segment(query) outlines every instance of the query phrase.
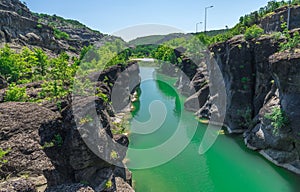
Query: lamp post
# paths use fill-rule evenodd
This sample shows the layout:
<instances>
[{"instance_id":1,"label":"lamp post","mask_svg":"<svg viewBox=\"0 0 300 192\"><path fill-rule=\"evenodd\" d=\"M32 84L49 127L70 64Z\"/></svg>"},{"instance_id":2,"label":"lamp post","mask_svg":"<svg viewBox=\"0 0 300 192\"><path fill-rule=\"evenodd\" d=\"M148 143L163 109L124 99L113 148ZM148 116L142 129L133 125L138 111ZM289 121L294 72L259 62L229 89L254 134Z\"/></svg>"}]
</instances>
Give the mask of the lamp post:
<instances>
[{"instance_id":1,"label":"lamp post","mask_svg":"<svg viewBox=\"0 0 300 192\"><path fill-rule=\"evenodd\" d=\"M206 33L207 21L207 9L215 7L213 6L208 6L210 7L205 7L205 22L204 26L205 24L204 29L205 34Z\"/></svg>"},{"instance_id":2,"label":"lamp post","mask_svg":"<svg viewBox=\"0 0 300 192\"><path fill-rule=\"evenodd\" d=\"M203 23L204 22L199 22L197 23L196 24L196 34L198 31L198 25Z\"/></svg>"}]
</instances>

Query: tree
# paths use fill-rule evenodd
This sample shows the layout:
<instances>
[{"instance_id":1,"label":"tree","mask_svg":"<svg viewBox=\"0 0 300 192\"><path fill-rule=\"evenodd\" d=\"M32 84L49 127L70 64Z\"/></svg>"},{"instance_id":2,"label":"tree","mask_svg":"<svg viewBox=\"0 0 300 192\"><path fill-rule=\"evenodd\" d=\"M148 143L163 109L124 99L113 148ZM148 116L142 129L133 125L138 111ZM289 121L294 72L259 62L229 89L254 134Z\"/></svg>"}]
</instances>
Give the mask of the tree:
<instances>
[{"instance_id":1,"label":"tree","mask_svg":"<svg viewBox=\"0 0 300 192\"><path fill-rule=\"evenodd\" d=\"M46 76L46 75L48 68L48 56L44 53L42 49L34 49L34 54L37 59L36 68L36 72L37 74L42 76L42 77Z\"/></svg>"},{"instance_id":2,"label":"tree","mask_svg":"<svg viewBox=\"0 0 300 192\"><path fill-rule=\"evenodd\" d=\"M18 80L19 76L18 67L17 69L16 60L16 56L6 44L0 51L0 74L9 82L14 82Z\"/></svg>"}]
</instances>

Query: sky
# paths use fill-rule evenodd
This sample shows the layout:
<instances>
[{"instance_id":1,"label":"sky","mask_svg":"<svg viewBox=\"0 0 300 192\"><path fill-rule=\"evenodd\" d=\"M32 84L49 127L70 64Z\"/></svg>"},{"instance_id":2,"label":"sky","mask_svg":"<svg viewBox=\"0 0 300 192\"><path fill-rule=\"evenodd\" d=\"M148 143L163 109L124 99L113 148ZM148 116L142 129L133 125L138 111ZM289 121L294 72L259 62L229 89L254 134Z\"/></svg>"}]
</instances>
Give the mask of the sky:
<instances>
[{"instance_id":1,"label":"sky","mask_svg":"<svg viewBox=\"0 0 300 192\"><path fill-rule=\"evenodd\" d=\"M171 0L108 0L23 0L33 12L46 13L51 15L55 14L66 18L78 20L89 27L107 34L115 34L122 36L126 39L131 39L144 33L145 35L154 34L164 34L174 32L183 32L187 33L196 31L196 23L204 22L205 7L215 6L207 10L207 30L224 29L226 25L231 28L238 22L240 17L253 11L257 10L261 7L266 5L269 0ZM139 29L143 28L140 33L132 34L138 28L132 26L142 26L143 24L149 27L139 27ZM204 31L204 25L199 23L199 31ZM146 24L155 24L150 26Z\"/></svg>"}]
</instances>

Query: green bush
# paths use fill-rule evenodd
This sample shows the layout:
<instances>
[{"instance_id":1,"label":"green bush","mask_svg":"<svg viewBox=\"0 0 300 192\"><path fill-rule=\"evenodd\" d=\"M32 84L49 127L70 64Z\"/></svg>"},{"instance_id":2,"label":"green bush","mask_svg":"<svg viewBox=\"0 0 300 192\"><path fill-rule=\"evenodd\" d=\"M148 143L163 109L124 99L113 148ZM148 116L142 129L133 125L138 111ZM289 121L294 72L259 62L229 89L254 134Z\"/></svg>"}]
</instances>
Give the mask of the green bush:
<instances>
[{"instance_id":1,"label":"green bush","mask_svg":"<svg viewBox=\"0 0 300 192\"><path fill-rule=\"evenodd\" d=\"M105 187L106 189L110 189L113 185L112 180L111 182L110 180L106 182Z\"/></svg>"},{"instance_id":2,"label":"green bush","mask_svg":"<svg viewBox=\"0 0 300 192\"><path fill-rule=\"evenodd\" d=\"M257 38L261 36L264 32L264 30L258 26L256 25L254 25L246 29L245 34L245 39L248 40L255 38Z\"/></svg>"},{"instance_id":3,"label":"green bush","mask_svg":"<svg viewBox=\"0 0 300 192\"><path fill-rule=\"evenodd\" d=\"M63 139L61 135L59 134L54 135L54 138L49 142L45 142L45 143L42 147L42 149L51 148L57 146L57 147L61 147L63 144Z\"/></svg>"},{"instance_id":4,"label":"green bush","mask_svg":"<svg viewBox=\"0 0 300 192\"><path fill-rule=\"evenodd\" d=\"M42 27L43 29L43 25L41 24L37 24L37 28L41 29Z\"/></svg>"},{"instance_id":5,"label":"green bush","mask_svg":"<svg viewBox=\"0 0 300 192\"><path fill-rule=\"evenodd\" d=\"M281 27L282 27L284 31L283 32L283 36L284 36L286 40L283 42L279 44L280 50L280 51L291 50L297 47L299 47L300 43L300 35L298 31L294 32L292 36L291 36L287 27L287 24L285 23L283 23Z\"/></svg>"},{"instance_id":6,"label":"green bush","mask_svg":"<svg viewBox=\"0 0 300 192\"><path fill-rule=\"evenodd\" d=\"M288 125L289 121L288 117L284 111L279 107L275 107L270 114L266 114L265 117L266 118L272 121L271 125L274 127L273 134L278 135L278 130Z\"/></svg>"},{"instance_id":7,"label":"green bush","mask_svg":"<svg viewBox=\"0 0 300 192\"><path fill-rule=\"evenodd\" d=\"M12 83L9 87L5 94L4 100L7 102L11 101L16 102L25 102L28 98L27 94L26 93L26 89L27 88L23 87L22 88L17 86L16 84Z\"/></svg>"},{"instance_id":8,"label":"green bush","mask_svg":"<svg viewBox=\"0 0 300 192\"><path fill-rule=\"evenodd\" d=\"M39 94L39 97L43 99L47 99L49 100L62 98L69 94L69 90L65 88L62 81L60 80L55 80L53 81L48 81L42 84L42 90Z\"/></svg>"},{"instance_id":9,"label":"green bush","mask_svg":"<svg viewBox=\"0 0 300 192\"><path fill-rule=\"evenodd\" d=\"M54 34L55 38L60 39L66 39L66 40L70 39L69 33L68 35L66 32L63 32L55 28L54 29Z\"/></svg>"}]
</instances>

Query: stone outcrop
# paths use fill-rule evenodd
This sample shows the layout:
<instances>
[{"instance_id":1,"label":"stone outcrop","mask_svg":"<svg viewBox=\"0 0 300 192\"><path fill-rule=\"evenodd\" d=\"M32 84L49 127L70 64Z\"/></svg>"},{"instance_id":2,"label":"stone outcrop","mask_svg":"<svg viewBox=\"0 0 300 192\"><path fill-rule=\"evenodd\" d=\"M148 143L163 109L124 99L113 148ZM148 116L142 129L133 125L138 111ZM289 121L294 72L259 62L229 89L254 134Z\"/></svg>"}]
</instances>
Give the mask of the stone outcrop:
<instances>
[{"instance_id":1,"label":"stone outcrop","mask_svg":"<svg viewBox=\"0 0 300 192\"><path fill-rule=\"evenodd\" d=\"M262 37L256 40L250 41L245 41L243 36L237 36L224 43L220 43L213 46L211 48L213 62L216 62L219 67L223 77L227 97L226 114L224 123L230 132L236 132L241 133L248 129L253 117L256 116L263 105L265 98L271 89L271 85L272 76L269 70L269 63L268 58L278 50L278 46L275 40L270 37ZM208 104L197 113L199 114L207 114L209 104Z\"/></svg>"},{"instance_id":2,"label":"stone outcrop","mask_svg":"<svg viewBox=\"0 0 300 192\"><path fill-rule=\"evenodd\" d=\"M39 142L39 128L46 129L52 128L55 129L61 127L61 122L58 115L50 110L31 103L2 103L0 109L0 120L1 124L0 129L1 130L0 149L7 150L10 152L3 158L8 162L2 164L0 170L1 179L4 179L8 177L18 177L22 178L22 176L31 182L38 186L40 179L36 180L39 177L44 175L44 171L50 171L55 169L52 163L43 150ZM6 187L10 184L5 183ZM27 183L23 181L22 183Z\"/></svg>"},{"instance_id":3,"label":"stone outcrop","mask_svg":"<svg viewBox=\"0 0 300 192\"><path fill-rule=\"evenodd\" d=\"M266 98L265 104L257 117L258 124L252 129L245 133L245 143L251 148L257 150L268 159L278 165L300 174L300 159L299 155L300 149L299 137L300 128L299 130L300 113L299 108L300 102L299 98L300 88L299 76L300 72L299 68L300 60L300 54L296 51L291 53L289 52L276 53L270 57L270 62L271 72L275 80L274 88L270 93L268 98ZM279 128L275 129L271 120L266 117L273 112L274 108L279 108L287 115L288 123Z\"/></svg>"},{"instance_id":4,"label":"stone outcrop","mask_svg":"<svg viewBox=\"0 0 300 192\"><path fill-rule=\"evenodd\" d=\"M134 191L131 187L131 174L125 167L122 162L126 155L126 147L128 147L129 141L127 137L121 134L115 135L111 131L117 126L113 124L114 111L111 105L102 98L93 96L87 97L78 96L74 95L73 99L62 100L59 108L56 103L50 102L45 102L40 104L5 102L0 104L0 148L8 153L1 160L0 177L6 181L0 183L1 191L48 191ZM120 82L120 86L126 87L126 91L122 96L122 106L127 106L130 101L131 95L140 83L139 69L134 61L126 67L123 65L118 65L104 71L100 74L97 86L107 94L109 99L112 92L114 85L118 83L119 76L125 74L125 78ZM40 83L26 84L27 90L39 89ZM107 186L107 182L112 183Z\"/></svg>"}]
</instances>

